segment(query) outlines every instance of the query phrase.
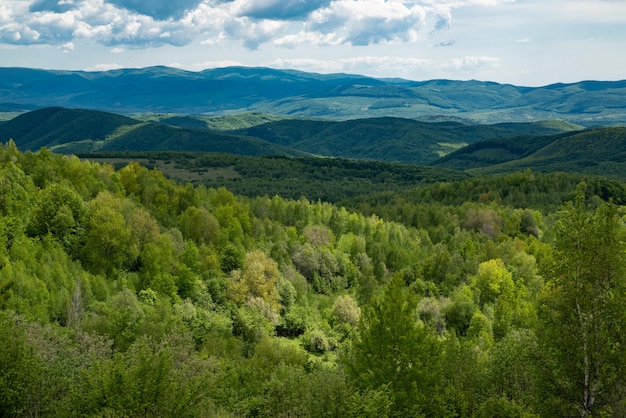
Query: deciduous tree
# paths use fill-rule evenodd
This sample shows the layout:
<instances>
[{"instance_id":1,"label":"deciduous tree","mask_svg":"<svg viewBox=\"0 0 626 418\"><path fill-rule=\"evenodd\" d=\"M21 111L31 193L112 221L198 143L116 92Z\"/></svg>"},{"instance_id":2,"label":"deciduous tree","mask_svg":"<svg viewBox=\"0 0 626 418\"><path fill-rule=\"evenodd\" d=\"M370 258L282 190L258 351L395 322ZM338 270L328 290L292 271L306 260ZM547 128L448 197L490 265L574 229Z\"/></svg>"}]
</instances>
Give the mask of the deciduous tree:
<instances>
[{"instance_id":1,"label":"deciduous tree","mask_svg":"<svg viewBox=\"0 0 626 418\"><path fill-rule=\"evenodd\" d=\"M554 273L545 286L539 310L539 336L546 363L546 386L558 400L557 404L562 410L546 412L552 414L577 415L581 417L595 416L602 412L610 412L613 402L623 398L626 372L626 342L624 337L626 330L626 272L624 260L624 227L613 204L604 204L593 211L585 205L583 194L579 193L576 202L568 205L557 228L557 236Z\"/></svg>"}]
</instances>

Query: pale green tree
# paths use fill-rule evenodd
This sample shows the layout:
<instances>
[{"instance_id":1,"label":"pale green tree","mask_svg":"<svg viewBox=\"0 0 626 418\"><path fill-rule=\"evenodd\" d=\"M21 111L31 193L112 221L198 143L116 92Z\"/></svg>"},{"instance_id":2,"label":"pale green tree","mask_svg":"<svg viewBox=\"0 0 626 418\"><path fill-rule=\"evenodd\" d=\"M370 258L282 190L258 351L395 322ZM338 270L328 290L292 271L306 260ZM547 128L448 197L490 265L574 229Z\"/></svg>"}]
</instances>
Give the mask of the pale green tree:
<instances>
[{"instance_id":1,"label":"pale green tree","mask_svg":"<svg viewBox=\"0 0 626 418\"><path fill-rule=\"evenodd\" d=\"M602 413L610 414L613 406L625 396L624 390L626 382L626 310L626 284L624 228L614 205L604 204L593 211L584 204L584 195L579 193L576 202L567 206L557 227L557 236L554 269L545 287L539 308L539 323L538 336L545 364L544 385L553 398L546 398L546 414L576 415L582 417L598 416Z\"/></svg>"},{"instance_id":2,"label":"pale green tree","mask_svg":"<svg viewBox=\"0 0 626 418\"><path fill-rule=\"evenodd\" d=\"M279 278L278 264L261 251L257 250L246 254L243 265L241 270L234 270L231 274L231 280L228 287L228 294L234 302L242 303L252 298L259 298L270 307L276 313L280 307L280 296L276 285Z\"/></svg>"}]
</instances>

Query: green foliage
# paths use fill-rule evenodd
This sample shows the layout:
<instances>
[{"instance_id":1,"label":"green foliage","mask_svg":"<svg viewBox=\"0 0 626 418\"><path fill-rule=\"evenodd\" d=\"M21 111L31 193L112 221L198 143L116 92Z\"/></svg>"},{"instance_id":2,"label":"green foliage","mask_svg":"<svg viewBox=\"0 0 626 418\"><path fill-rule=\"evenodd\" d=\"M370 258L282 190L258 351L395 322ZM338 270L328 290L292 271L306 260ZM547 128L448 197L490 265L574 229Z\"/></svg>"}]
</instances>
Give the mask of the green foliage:
<instances>
[{"instance_id":1,"label":"green foliage","mask_svg":"<svg viewBox=\"0 0 626 418\"><path fill-rule=\"evenodd\" d=\"M344 323L352 327L354 327L358 324L361 312L361 311L355 300L349 295L343 295L338 297L335 301L333 305L333 314L337 319L340 323Z\"/></svg>"},{"instance_id":2,"label":"green foliage","mask_svg":"<svg viewBox=\"0 0 626 418\"><path fill-rule=\"evenodd\" d=\"M197 151L243 155L288 155L292 156L315 155L364 160L377 160L415 164L430 164L453 149L488 138L508 138L528 134L549 134L563 132L572 128L530 124L504 124L482 125L455 123L432 123L394 117L354 119L337 122L317 120L282 119L234 131L221 131L210 129L197 118L172 118L164 123L154 120L148 123L104 112L53 107L41 109L23 114L0 126L0 139L7 140L12 137L21 149L35 151L43 147L66 154L82 152L115 151Z\"/></svg>"},{"instance_id":3,"label":"green foliage","mask_svg":"<svg viewBox=\"0 0 626 418\"><path fill-rule=\"evenodd\" d=\"M109 275L115 274L119 270L129 266L137 256L137 249L133 244L130 231L122 213L123 202L116 198L108 192L102 192L88 205L89 217L87 224L86 244L83 250L82 259L86 265L95 273L105 273Z\"/></svg>"},{"instance_id":4,"label":"green foliage","mask_svg":"<svg viewBox=\"0 0 626 418\"><path fill-rule=\"evenodd\" d=\"M487 352L483 351L474 341L457 337L453 333L446 336L443 342L442 375L443 383L435 399L438 409L436 416L456 416L465 417L474 415L484 399L487 369L485 363Z\"/></svg>"},{"instance_id":5,"label":"green foliage","mask_svg":"<svg viewBox=\"0 0 626 418\"><path fill-rule=\"evenodd\" d=\"M454 149L488 138L500 138L517 137L524 134L562 132L561 130L539 125L523 124L468 125L459 123L431 123L393 117L376 118L372 117L366 119L357 119L338 122L290 119L267 123L236 131L237 133L260 138L269 142L312 154L344 158L381 160L415 164L428 164Z\"/></svg>"},{"instance_id":6,"label":"green foliage","mask_svg":"<svg viewBox=\"0 0 626 418\"><path fill-rule=\"evenodd\" d=\"M446 324L450 329L455 331L459 335L463 336L466 335L476 311L477 307L474 294L469 286L460 286L452 293L450 302L446 307L444 311Z\"/></svg>"},{"instance_id":7,"label":"green foliage","mask_svg":"<svg viewBox=\"0 0 626 418\"><path fill-rule=\"evenodd\" d=\"M532 137L490 139L472 144L446 156L434 164L439 167L462 170L476 174L487 174L508 173L530 169L539 172L568 172L624 178L624 143L623 139L626 134L626 129L622 127L606 127L570 132L556 135Z\"/></svg>"},{"instance_id":8,"label":"green foliage","mask_svg":"<svg viewBox=\"0 0 626 418\"><path fill-rule=\"evenodd\" d=\"M368 389L379 390L386 387L390 389L393 399L393 414L399 416L412 415L429 412L429 402L440 383L441 348L432 332L416 320L417 304L416 296L410 293L399 276L394 276L387 285L383 295L365 308L359 324L359 332L356 338L346 367L356 386L364 390Z\"/></svg>"},{"instance_id":9,"label":"green foliage","mask_svg":"<svg viewBox=\"0 0 626 418\"><path fill-rule=\"evenodd\" d=\"M476 416L480 418L496 417L509 418L535 418L539 416L529 411L528 410L505 397L500 397L498 398L494 397L486 400L481 406Z\"/></svg>"},{"instance_id":10,"label":"green foliage","mask_svg":"<svg viewBox=\"0 0 626 418\"><path fill-rule=\"evenodd\" d=\"M193 345L186 335L168 334L158 344L148 339L141 339L132 345L127 353L114 355L101 376L93 376L92 386L88 388L101 393L94 400L102 409L98 412L105 414L136 416L152 416L175 417L183 414L187 416L203 416L215 410L204 388L214 382L214 365L193 355Z\"/></svg>"},{"instance_id":11,"label":"green foliage","mask_svg":"<svg viewBox=\"0 0 626 418\"><path fill-rule=\"evenodd\" d=\"M257 157L215 153L187 152L143 151L145 152L113 152L83 153L79 155L94 161L114 164L120 167L138 161L145 165L157 168L170 178L182 182L190 182L214 188L224 187L233 192L250 197L279 195L285 198L298 199L304 196L311 201L321 200L335 202L345 199L383 190L401 191L420 183L465 179L467 175L461 172L437 168L379 161L313 157L309 156L291 157L273 155Z\"/></svg>"},{"instance_id":12,"label":"green foliage","mask_svg":"<svg viewBox=\"0 0 626 418\"><path fill-rule=\"evenodd\" d=\"M536 359L542 357L536 336L532 330L516 330L511 332L495 344L489 363L489 382L493 396L499 396L516 402L520 405L532 406L537 404L537 400L545 394L538 393L540 386L538 382L544 372L538 366Z\"/></svg>"},{"instance_id":13,"label":"green foliage","mask_svg":"<svg viewBox=\"0 0 626 418\"><path fill-rule=\"evenodd\" d=\"M227 189L175 184L159 172L133 163L116 172L111 167L46 152L21 154L11 142L0 149L0 275L0 416L453 416L462 417L503 416L623 415L624 405L623 301L624 208L602 200L619 196L623 184L590 177L580 188L577 202L560 207L561 200L575 195L573 183L578 177L527 172L451 183L423 184L400 195L381 194L344 206L278 197L243 198Z\"/></svg>"},{"instance_id":14,"label":"green foliage","mask_svg":"<svg viewBox=\"0 0 626 418\"><path fill-rule=\"evenodd\" d=\"M353 208L366 216L375 213L384 219L428 230L432 238L436 238L434 226L439 226L437 233L451 234L459 219L473 220L474 216L468 219L467 215L471 208L477 216L486 211L502 220L502 215L493 207L511 207L526 210L530 208L540 211L545 214L556 212L564 203L573 199L578 185L584 180L586 184L586 192L590 197L595 196L601 201L613 200L617 204L624 204L624 186L622 182L576 174L558 173L540 173L526 170L503 175L486 176L451 182L439 182L421 187L407 189L401 194L386 192L371 194L351 199L342 203L348 207ZM476 223L466 223L467 227L480 228L484 224ZM535 214L536 222L541 219ZM497 231L493 228L485 232ZM478 203L477 207L469 202ZM492 224L500 228L501 224Z\"/></svg>"},{"instance_id":15,"label":"green foliage","mask_svg":"<svg viewBox=\"0 0 626 418\"><path fill-rule=\"evenodd\" d=\"M42 236L50 234L63 246L67 253L77 258L84 243L87 213L83 200L76 192L69 188L54 183L40 192L31 217L27 232L34 236Z\"/></svg>"},{"instance_id":16,"label":"green foliage","mask_svg":"<svg viewBox=\"0 0 626 418\"><path fill-rule=\"evenodd\" d=\"M181 215L179 223L181 232L185 239L190 239L200 244L203 243L207 244L219 242L220 238L220 225L213 215L205 209L190 206Z\"/></svg>"},{"instance_id":17,"label":"green foliage","mask_svg":"<svg viewBox=\"0 0 626 418\"><path fill-rule=\"evenodd\" d=\"M228 290L229 297L234 301L240 304L247 302L253 302L255 306L261 303L269 310L268 314L277 312L280 306L279 302L280 298L277 287L279 276L278 267L276 263L270 259L261 251L254 251L246 254L241 271L235 270L231 272ZM258 298L258 302L253 301Z\"/></svg>"},{"instance_id":18,"label":"green foliage","mask_svg":"<svg viewBox=\"0 0 626 418\"><path fill-rule=\"evenodd\" d=\"M126 117L93 110L67 109L56 107L41 109L25 114L12 120L10 124L2 126L3 142L13 137L20 149L36 151L43 147L51 149L57 146L84 140L102 141L117 129L125 125L132 126L140 122Z\"/></svg>"},{"instance_id":19,"label":"green foliage","mask_svg":"<svg viewBox=\"0 0 626 418\"><path fill-rule=\"evenodd\" d=\"M487 303L495 303L498 298L504 294L513 292L514 284L512 278L512 274L509 272L501 259L494 259L481 263L478 267L478 272L472 283L473 288L477 291L479 299L481 305Z\"/></svg>"},{"instance_id":20,"label":"green foliage","mask_svg":"<svg viewBox=\"0 0 626 418\"><path fill-rule=\"evenodd\" d=\"M581 416L591 416L608 411L623 397L625 362L626 357L621 330L626 326L626 317L624 313L625 282L624 277L625 267L622 255L624 251L624 226L617 214L617 208L610 204L605 204L594 210L587 208L584 197L580 189L576 202L567 206L557 226L557 237L554 267L541 299L539 337L547 368L546 385L550 392L560 399L559 413L575 413Z\"/></svg>"},{"instance_id":21,"label":"green foliage","mask_svg":"<svg viewBox=\"0 0 626 418\"><path fill-rule=\"evenodd\" d=\"M0 412L9 416L68 416L74 414L84 402L88 402L92 394L81 390L84 376L97 368L100 361L110 356L110 344L105 340L80 332L72 334L62 328L52 325L42 326L38 324L25 322L18 317L2 312L0 323Z\"/></svg>"}]
</instances>

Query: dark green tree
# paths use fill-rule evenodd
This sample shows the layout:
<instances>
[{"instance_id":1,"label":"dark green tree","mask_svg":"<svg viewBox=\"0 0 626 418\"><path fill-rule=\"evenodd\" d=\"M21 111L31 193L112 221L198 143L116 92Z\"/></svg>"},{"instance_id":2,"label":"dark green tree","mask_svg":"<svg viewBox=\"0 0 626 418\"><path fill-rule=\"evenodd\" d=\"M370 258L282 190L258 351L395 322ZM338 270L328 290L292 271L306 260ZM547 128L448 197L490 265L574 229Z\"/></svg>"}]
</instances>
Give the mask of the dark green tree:
<instances>
[{"instance_id":1,"label":"dark green tree","mask_svg":"<svg viewBox=\"0 0 626 418\"><path fill-rule=\"evenodd\" d=\"M432 415L432 395L436 392L441 379L441 348L433 332L417 320L417 297L405 285L401 275L394 275L387 285L383 294L370 305L365 307L359 323L359 332L347 361L347 370L360 390L375 390L388 388L393 399L392 414L399 416Z\"/></svg>"}]
</instances>

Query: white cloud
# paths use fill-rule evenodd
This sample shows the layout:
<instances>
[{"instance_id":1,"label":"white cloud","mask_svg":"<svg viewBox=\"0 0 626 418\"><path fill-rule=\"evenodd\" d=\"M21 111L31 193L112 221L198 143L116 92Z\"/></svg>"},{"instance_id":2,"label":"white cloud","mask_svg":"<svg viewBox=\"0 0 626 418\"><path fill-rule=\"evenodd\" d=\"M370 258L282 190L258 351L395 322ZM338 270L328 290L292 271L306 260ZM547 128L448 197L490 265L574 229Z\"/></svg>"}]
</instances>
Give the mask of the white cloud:
<instances>
[{"instance_id":1,"label":"white cloud","mask_svg":"<svg viewBox=\"0 0 626 418\"><path fill-rule=\"evenodd\" d=\"M444 70L458 72L466 72L487 69L492 69L499 65L500 59L495 57L481 56L464 56L466 57L453 59L450 63L446 64L442 67Z\"/></svg>"},{"instance_id":2,"label":"white cloud","mask_svg":"<svg viewBox=\"0 0 626 418\"><path fill-rule=\"evenodd\" d=\"M0 24L3 24L11 21L12 17L12 13L8 6L4 5L0 5Z\"/></svg>"},{"instance_id":3,"label":"white cloud","mask_svg":"<svg viewBox=\"0 0 626 418\"><path fill-rule=\"evenodd\" d=\"M120 69L125 67L121 65L116 63L110 63L108 64L97 64L92 67L85 69L88 71L106 71Z\"/></svg>"},{"instance_id":4,"label":"white cloud","mask_svg":"<svg viewBox=\"0 0 626 418\"><path fill-rule=\"evenodd\" d=\"M232 20L225 25L224 31L230 38L241 39L245 47L252 50L258 49L259 45L268 41L279 34L284 32L288 26L288 23L280 21L266 19L258 21L254 21L246 17L240 17Z\"/></svg>"},{"instance_id":5,"label":"white cloud","mask_svg":"<svg viewBox=\"0 0 626 418\"><path fill-rule=\"evenodd\" d=\"M307 29L313 32L333 35L333 42L346 43L354 45L364 45L389 42L409 42L417 40L419 32L424 23L426 15L426 9L418 5L407 6L404 2L391 0L338 0L331 3L329 7L315 11L307 24Z\"/></svg>"},{"instance_id":6,"label":"white cloud","mask_svg":"<svg viewBox=\"0 0 626 418\"><path fill-rule=\"evenodd\" d=\"M220 7L216 7L210 4L202 3L195 9L187 13L181 21L185 26L198 32L213 31L220 32L226 22L232 18L233 14L229 7L225 6Z\"/></svg>"},{"instance_id":7,"label":"white cloud","mask_svg":"<svg viewBox=\"0 0 626 418\"><path fill-rule=\"evenodd\" d=\"M305 71L324 73L355 73L378 77L384 77L388 76L408 78L412 78L418 73L426 69L434 67L436 64L430 60L418 58L397 57L385 56L361 56L339 59L327 60L303 58L287 59L276 59L266 64L271 67L288 69L293 68Z\"/></svg>"},{"instance_id":8,"label":"white cloud","mask_svg":"<svg viewBox=\"0 0 626 418\"><path fill-rule=\"evenodd\" d=\"M324 45L334 45L342 43L340 38L335 32L325 33L301 31L295 34L289 34L273 41L274 45L293 49L303 45L311 45L315 46Z\"/></svg>"},{"instance_id":9,"label":"white cloud","mask_svg":"<svg viewBox=\"0 0 626 418\"><path fill-rule=\"evenodd\" d=\"M73 42L68 42L64 44L63 44L58 47L62 52L67 53L71 52L74 50L75 46Z\"/></svg>"},{"instance_id":10,"label":"white cloud","mask_svg":"<svg viewBox=\"0 0 626 418\"><path fill-rule=\"evenodd\" d=\"M78 2L64 2L64 9L72 7L61 12L53 11L48 3L43 3L32 12L15 4L24 2L18 1L9 3L12 9L2 8L2 16L9 16L13 18L9 24L0 26L0 41L6 42L12 39L17 43L26 44L54 44L61 45L79 38L91 39L106 45L130 45L143 47L164 44L183 45L191 41L194 35L188 31L183 22L170 20L162 21L105 3L103 0L85 0Z\"/></svg>"},{"instance_id":11,"label":"white cloud","mask_svg":"<svg viewBox=\"0 0 626 418\"><path fill-rule=\"evenodd\" d=\"M220 61L206 61L189 65L184 65L180 63L171 63L167 66L193 71L201 71L207 69L217 68L221 68L235 66L244 66L243 62L231 60L222 60Z\"/></svg>"},{"instance_id":12,"label":"white cloud","mask_svg":"<svg viewBox=\"0 0 626 418\"><path fill-rule=\"evenodd\" d=\"M624 59L616 52L626 47L626 1L618 0L204 0L0 0L0 45L3 63L37 63L44 59L41 51L45 51L46 63L77 68L92 67L116 54L116 61L136 66L162 64L164 59L184 63L212 59L202 64L187 64L193 69L234 64L282 66L322 72L355 72L378 76L396 76L408 78L441 77L483 77L508 72L538 79L557 78L565 71L562 62L568 62L566 70L592 79L591 67L599 74L616 74L623 79ZM70 44L82 54L60 54L71 50ZM28 48L29 45L54 46L50 48ZM588 47L593 38L593 50Z\"/></svg>"},{"instance_id":13,"label":"white cloud","mask_svg":"<svg viewBox=\"0 0 626 418\"><path fill-rule=\"evenodd\" d=\"M405 43L419 40L426 29L439 30L449 27L452 8L471 5L495 5L512 0L429 0L415 1L393 0L246 0L180 0L12 0L0 6L0 42L23 44L54 44L59 45L79 39L86 39L110 46L149 47L167 44L179 46L188 44L198 38L221 40L219 36L240 41L249 49L257 49L262 43L272 42L276 45L291 47L309 43L315 45L332 45L342 43L358 46L381 43Z\"/></svg>"}]
</instances>

